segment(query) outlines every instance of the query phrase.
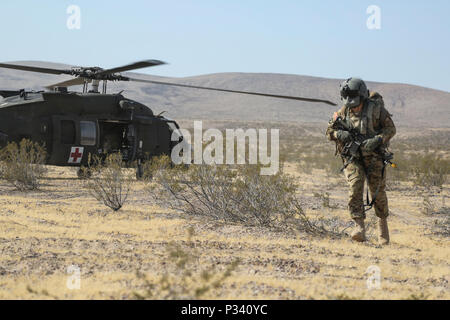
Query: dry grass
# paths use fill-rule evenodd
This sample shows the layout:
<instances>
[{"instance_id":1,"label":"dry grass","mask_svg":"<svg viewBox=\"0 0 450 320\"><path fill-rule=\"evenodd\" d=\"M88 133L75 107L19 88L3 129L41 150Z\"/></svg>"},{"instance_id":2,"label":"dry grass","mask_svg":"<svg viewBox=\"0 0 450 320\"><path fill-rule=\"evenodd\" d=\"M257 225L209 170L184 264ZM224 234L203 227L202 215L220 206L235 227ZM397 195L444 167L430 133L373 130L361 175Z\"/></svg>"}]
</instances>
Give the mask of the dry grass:
<instances>
[{"instance_id":1,"label":"dry grass","mask_svg":"<svg viewBox=\"0 0 450 320\"><path fill-rule=\"evenodd\" d=\"M225 280L221 288L205 292L204 299L342 299L346 298L369 299L449 299L450 239L432 231L436 214L424 215L422 207L425 193L434 200L435 206L445 207L445 200L450 194L450 187L447 183L438 189L422 189L408 181L402 181L388 193L391 211L390 224L392 244L384 248L377 246L375 233L369 234L369 241L365 243L353 243L347 238L314 237L304 233L288 234L259 227L248 227L189 216L157 206L148 196L144 182L135 182L131 187L127 204L121 211L113 212L92 198L83 187L83 181L77 179L75 169L48 167L49 171L39 191L19 192L4 181L0 181L0 249L0 299L134 299L134 292L145 290L142 280L136 277L136 271L145 274L148 281L157 283L167 270L167 249L170 242L186 245L186 231L191 226L195 231L194 247L201 248L201 255L194 269L207 265L215 265L222 269L238 258L241 262L233 275ZM298 194L308 217L314 219L335 217L341 221L349 221L346 205L347 189L342 177L328 175L325 169L315 169L307 173L298 170L298 164L293 162L286 166L286 172L296 177L299 182ZM81 290L70 290L65 286L69 276L66 271L71 264L81 267ZM366 270L373 264L381 269L381 289L368 291ZM323 207L323 200L313 195L326 193L330 207Z\"/></svg>"},{"instance_id":2,"label":"dry grass","mask_svg":"<svg viewBox=\"0 0 450 320\"><path fill-rule=\"evenodd\" d=\"M22 139L18 144L14 142L8 143L7 146L0 150L0 177L6 180L17 189L23 191L40 189L40 180L45 172L45 168L43 165L45 162L46 152L44 147L27 139Z\"/></svg>"}]
</instances>

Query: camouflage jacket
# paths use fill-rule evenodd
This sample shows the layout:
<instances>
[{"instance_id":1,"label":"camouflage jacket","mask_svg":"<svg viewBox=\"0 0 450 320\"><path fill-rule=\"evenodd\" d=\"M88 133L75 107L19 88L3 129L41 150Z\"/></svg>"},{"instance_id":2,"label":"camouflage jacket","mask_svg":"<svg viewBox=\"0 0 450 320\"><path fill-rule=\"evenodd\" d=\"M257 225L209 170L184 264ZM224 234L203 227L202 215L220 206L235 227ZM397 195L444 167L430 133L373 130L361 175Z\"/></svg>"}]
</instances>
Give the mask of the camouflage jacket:
<instances>
[{"instance_id":1,"label":"camouflage jacket","mask_svg":"<svg viewBox=\"0 0 450 320\"><path fill-rule=\"evenodd\" d=\"M391 138L396 134L396 129L391 117L393 116L385 109L382 97L377 93L371 92L369 99L365 102L362 110L358 113L354 113L346 107L343 107L336 112L330 122L326 132L328 139L337 143L337 151L342 151L342 146L339 142L336 137L337 130L333 129L332 127L334 119L339 116L350 124L353 128L357 129L359 133L364 135L370 138L378 135L382 138L384 147L387 147Z\"/></svg>"}]
</instances>

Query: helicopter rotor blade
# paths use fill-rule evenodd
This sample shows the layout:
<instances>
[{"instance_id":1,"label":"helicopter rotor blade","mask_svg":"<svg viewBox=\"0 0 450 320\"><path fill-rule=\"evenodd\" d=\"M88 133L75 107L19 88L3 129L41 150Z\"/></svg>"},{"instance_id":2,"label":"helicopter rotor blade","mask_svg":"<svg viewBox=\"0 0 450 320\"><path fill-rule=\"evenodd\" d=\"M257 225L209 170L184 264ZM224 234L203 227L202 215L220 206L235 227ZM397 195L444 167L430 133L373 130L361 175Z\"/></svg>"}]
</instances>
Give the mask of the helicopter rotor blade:
<instances>
[{"instance_id":1,"label":"helicopter rotor blade","mask_svg":"<svg viewBox=\"0 0 450 320\"><path fill-rule=\"evenodd\" d=\"M148 67L166 64L165 62L158 60L143 60L123 66L105 70L101 69L92 73L86 72L95 68L85 68L68 70L47 68L5 63L0 63L0 67L25 71L53 74L57 75L66 74L76 76L77 78L48 86L46 88L51 89L59 86L62 87L66 87L76 85L81 85L94 79L98 80L127 81L164 85L207 90L252 95L277 98L302 101L310 102L323 103L334 106L336 106L336 104L328 100L291 96L244 91L197 86L184 84L139 79L122 76L116 73Z\"/></svg>"},{"instance_id":2,"label":"helicopter rotor blade","mask_svg":"<svg viewBox=\"0 0 450 320\"><path fill-rule=\"evenodd\" d=\"M138 69L155 66L159 65L166 64L165 62L158 60L143 60L145 61L140 61L123 66L105 70L102 70L94 74L97 76L100 76L117 73L132 70Z\"/></svg>"},{"instance_id":3,"label":"helicopter rotor blade","mask_svg":"<svg viewBox=\"0 0 450 320\"><path fill-rule=\"evenodd\" d=\"M20 91L16 90L0 90L0 96L4 98L10 97L13 96L18 96L20 93Z\"/></svg>"},{"instance_id":4,"label":"helicopter rotor blade","mask_svg":"<svg viewBox=\"0 0 450 320\"><path fill-rule=\"evenodd\" d=\"M61 82L47 86L44 88L51 90L57 87L68 87L78 85L82 85L87 82L88 83L89 83L93 80L80 77L79 77L77 78L76 78Z\"/></svg>"},{"instance_id":5,"label":"helicopter rotor blade","mask_svg":"<svg viewBox=\"0 0 450 320\"><path fill-rule=\"evenodd\" d=\"M181 87L190 88L209 90L216 91L235 93L253 95L278 98L294 100L321 103L325 103L329 105L336 106L336 104L330 101L321 99L309 98L291 96L271 94L253 92L245 91L234 90L214 88L210 87L206 87L190 85L175 83L164 82L151 80L146 80L126 77L123 79L126 81L130 81L146 83L165 85Z\"/></svg>"},{"instance_id":6,"label":"helicopter rotor blade","mask_svg":"<svg viewBox=\"0 0 450 320\"><path fill-rule=\"evenodd\" d=\"M47 68L31 66L22 65L5 63L0 63L0 67L3 68L13 69L25 71L35 72L51 74L59 75L62 74L72 74L72 71L70 70L59 69Z\"/></svg>"}]
</instances>

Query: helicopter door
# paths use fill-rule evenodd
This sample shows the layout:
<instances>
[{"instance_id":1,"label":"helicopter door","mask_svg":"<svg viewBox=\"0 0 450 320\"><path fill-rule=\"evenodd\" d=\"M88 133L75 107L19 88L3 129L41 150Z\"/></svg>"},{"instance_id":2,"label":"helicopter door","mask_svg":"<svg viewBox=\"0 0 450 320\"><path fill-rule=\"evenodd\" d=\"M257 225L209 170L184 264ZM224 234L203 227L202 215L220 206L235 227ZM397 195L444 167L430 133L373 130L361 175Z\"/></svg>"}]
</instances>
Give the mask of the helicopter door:
<instances>
[{"instance_id":1,"label":"helicopter door","mask_svg":"<svg viewBox=\"0 0 450 320\"><path fill-rule=\"evenodd\" d=\"M123 160L126 161L131 162L135 160L136 158L138 141L137 140L137 134L135 125L129 123L126 129L125 143L125 147L123 150Z\"/></svg>"},{"instance_id":2,"label":"helicopter door","mask_svg":"<svg viewBox=\"0 0 450 320\"><path fill-rule=\"evenodd\" d=\"M155 150L157 145L157 127L153 124L152 119L147 119L143 120L141 118L138 127L138 158L144 159L148 159L155 154Z\"/></svg>"},{"instance_id":3,"label":"helicopter door","mask_svg":"<svg viewBox=\"0 0 450 320\"><path fill-rule=\"evenodd\" d=\"M128 121L106 120L99 120L100 138L98 152L104 154L121 153L124 161L134 161L136 158L137 147L136 128L134 124Z\"/></svg>"},{"instance_id":4,"label":"helicopter door","mask_svg":"<svg viewBox=\"0 0 450 320\"><path fill-rule=\"evenodd\" d=\"M99 153L97 149L99 137L99 130L97 120L77 117L63 116L52 116L53 134L52 153L50 157L49 164L67 166L78 166L87 164L88 157L88 153L95 154Z\"/></svg>"},{"instance_id":5,"label":"helicopter door","mask_svg":"<svg viewBox=\"0 0 450 320\"><path fill-rule=\"evenodd\" d=\"M47 162L52 152L52 145L53 139L52 128L53 130L52 123L52 119L49 117L41 117L39 123L39 127L38 131L39 133L39 137L37 140L41 142L45 147L47 154ZM0 143L1 141L2 135L0 131Z\"/></svg>"}]
</instances>

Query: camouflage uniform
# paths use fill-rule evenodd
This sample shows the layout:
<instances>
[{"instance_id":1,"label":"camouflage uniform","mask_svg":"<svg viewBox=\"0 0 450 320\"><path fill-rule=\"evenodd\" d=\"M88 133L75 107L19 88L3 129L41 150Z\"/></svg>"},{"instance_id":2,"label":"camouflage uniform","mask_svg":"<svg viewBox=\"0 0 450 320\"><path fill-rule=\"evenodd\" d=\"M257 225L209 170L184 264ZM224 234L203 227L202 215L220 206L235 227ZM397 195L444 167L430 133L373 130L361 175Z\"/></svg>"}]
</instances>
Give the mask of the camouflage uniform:
<instances>
[{"instance_id":1,"label":"camouflage uniform","mask_svg":"<svg viewBox=\"0 0 450 320\"><path fill-rule=\"evenodd\" d=\"M361 133L369 138L379 135L382 139L384 147L388 146L390 139L395 135L396 131L394 124L388 111L384 108L384 104L381 96L376 93L371 93L370 97L365 101L362 109L359 113L355 113L349 108L343 107L334 115L340 117L349 123ZM367 172L369 189L372 199L379 188L374 206L376 215L380 218L385 218L389 215L388 202L385 190L386 178L386 171L383 175L383 161L380 155L374 152L366 152L362 151L363 160ZM352 162L345 168L344 173L349 186L349 199L348 206L351 217L365 219L364 204L364 193L365 171L359 159ZM330 124L326 132L328 139L337 142L337 150L341 151L343 146L337 139L336 134L337 130L333 129Z\"/></svg>"}]
</instances>

